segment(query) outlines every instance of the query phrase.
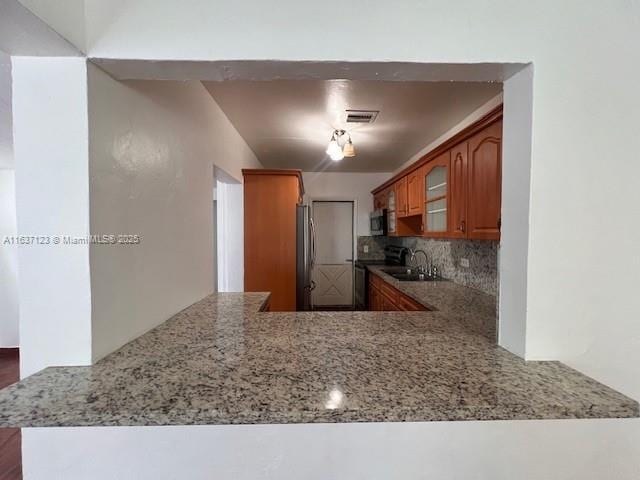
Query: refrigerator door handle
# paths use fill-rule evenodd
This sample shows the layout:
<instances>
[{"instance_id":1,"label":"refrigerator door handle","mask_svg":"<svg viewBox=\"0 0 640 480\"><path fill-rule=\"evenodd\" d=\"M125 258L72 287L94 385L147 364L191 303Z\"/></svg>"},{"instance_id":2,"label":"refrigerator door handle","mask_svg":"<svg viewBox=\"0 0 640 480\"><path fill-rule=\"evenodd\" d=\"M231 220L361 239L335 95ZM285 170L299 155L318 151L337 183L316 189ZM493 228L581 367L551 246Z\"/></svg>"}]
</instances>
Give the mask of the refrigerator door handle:
<instances>
[{"instance_id":1,"label":"refrigerator door handle","mask_svg":"<svg viewBox=\"0 0 640 480\"><path fill-rule=\"evenodd\" d=\"M312 269L315 265L316 259L316 233L315 226L314 222L312 218L309 218L309 220L311 231L311 265Z\"/></svg>"}]
</instances>

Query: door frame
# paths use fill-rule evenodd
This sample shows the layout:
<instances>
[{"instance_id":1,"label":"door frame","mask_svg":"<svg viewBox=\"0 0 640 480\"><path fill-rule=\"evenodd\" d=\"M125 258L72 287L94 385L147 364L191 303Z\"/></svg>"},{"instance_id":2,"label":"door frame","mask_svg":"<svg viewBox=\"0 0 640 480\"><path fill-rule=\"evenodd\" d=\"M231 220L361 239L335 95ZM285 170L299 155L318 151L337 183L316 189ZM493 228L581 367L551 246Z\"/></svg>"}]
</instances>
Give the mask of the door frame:
<instances>
[{"instance_id":1,"label":"door frame","mask_svg":"<svg viewBox=\"0 0 640 480\"><path fill-rule=\"evenodd\" d=\"M355 272L355 264L357 248L357 229L358 207L358 202L356 198L352 197L348 197L327 195L323 195L319 196L306 196L306 203L310 208L310 215L313 219L313 201L324 202L350 202L353 204L352 215L352 266L351 270L352 280L352 304L355 305L355 280L354 276Z\"/></svg>"}]
</instances>

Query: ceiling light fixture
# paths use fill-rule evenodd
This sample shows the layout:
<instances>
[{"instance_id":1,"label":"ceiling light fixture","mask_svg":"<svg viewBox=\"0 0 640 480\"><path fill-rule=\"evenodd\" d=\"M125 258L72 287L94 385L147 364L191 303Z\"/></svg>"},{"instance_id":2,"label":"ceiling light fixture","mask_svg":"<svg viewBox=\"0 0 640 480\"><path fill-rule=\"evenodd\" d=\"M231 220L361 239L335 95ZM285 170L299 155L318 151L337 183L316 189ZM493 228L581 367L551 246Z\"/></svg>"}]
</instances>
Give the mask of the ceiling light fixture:
<instances>
[{"instance_id":1,"label":"ceiling light fixture","mask_svg":"<svg viewBox=\"0 0 640 480\"><path fill-rule=\"evenodd\" d=\"M343 151L338 142L338 132L337 130L333 132L330 142L327 147L326 152L333 161L341 161L344 157Z\"/></svg>"},{"instance_id":2,"label":"ceiling light fixture","mask_svg":"<svg viewBox=\"0 0 640 480\"><path fill-rule=\"evenodd\" d=\"M350 136L345 130L334 130L331 137L329 144L327 147L326 152L333 161L339 161L346 157L355 157L355 149ZM348 137L348 141L342 146L340 145L340 141L346 134Z\"/></svg>"},{"instance_id":3,"label":"ceiling light fixture","mask_svg":"<svg viewBox=\"0 0 640 480\"><path fill-rule=\"evenodd\" d=\"M356 154L354 145L353 145L350 134L349 133L349 137L348 142L344 145L343 149L343 153L344 157L355 157Z\"/></svg>"}]
</instances>

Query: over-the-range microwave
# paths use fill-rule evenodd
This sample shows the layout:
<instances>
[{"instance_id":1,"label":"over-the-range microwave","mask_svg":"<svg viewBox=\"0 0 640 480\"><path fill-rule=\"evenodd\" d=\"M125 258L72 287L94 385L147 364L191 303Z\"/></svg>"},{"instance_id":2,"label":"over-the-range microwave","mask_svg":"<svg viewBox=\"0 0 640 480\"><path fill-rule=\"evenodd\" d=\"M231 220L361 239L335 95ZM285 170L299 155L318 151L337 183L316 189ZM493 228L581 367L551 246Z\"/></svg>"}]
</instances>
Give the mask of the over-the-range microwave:
<instances>
[{"instance_id":1,"label":"over-the-range microwave","mask_svg":"<svg viewBox=\"0 0 640 480\"><path fill-rule=\"evenodd\" d=\"M372 236L387 236L387 209L378 209L370 212L370 230Z\"/></svg>"}]
</instances>

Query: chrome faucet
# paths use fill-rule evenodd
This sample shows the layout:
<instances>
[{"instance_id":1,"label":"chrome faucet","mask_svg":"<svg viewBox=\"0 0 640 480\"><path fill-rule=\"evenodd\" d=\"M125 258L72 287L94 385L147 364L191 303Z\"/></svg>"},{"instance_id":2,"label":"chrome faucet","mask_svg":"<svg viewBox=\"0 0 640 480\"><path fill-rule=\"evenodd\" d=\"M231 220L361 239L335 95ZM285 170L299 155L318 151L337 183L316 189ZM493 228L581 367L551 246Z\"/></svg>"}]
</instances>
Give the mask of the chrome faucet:
<instances>
[{"instance_id":1,"label":"chrome faucet","mask_svg":"<svg viewBox=\"0 0 640 480\"><path fill-rule=\"evenodd\" d=\"M429 261L428 257L425 251L418 249L417 250L409 249L410 257L410 262L416 264L417 264L418 272L420 274L426 273L428 267ZM418 253L423 253L425 261L424 265L418 264L416 257Z\"/></svg>"}]
</instances>

